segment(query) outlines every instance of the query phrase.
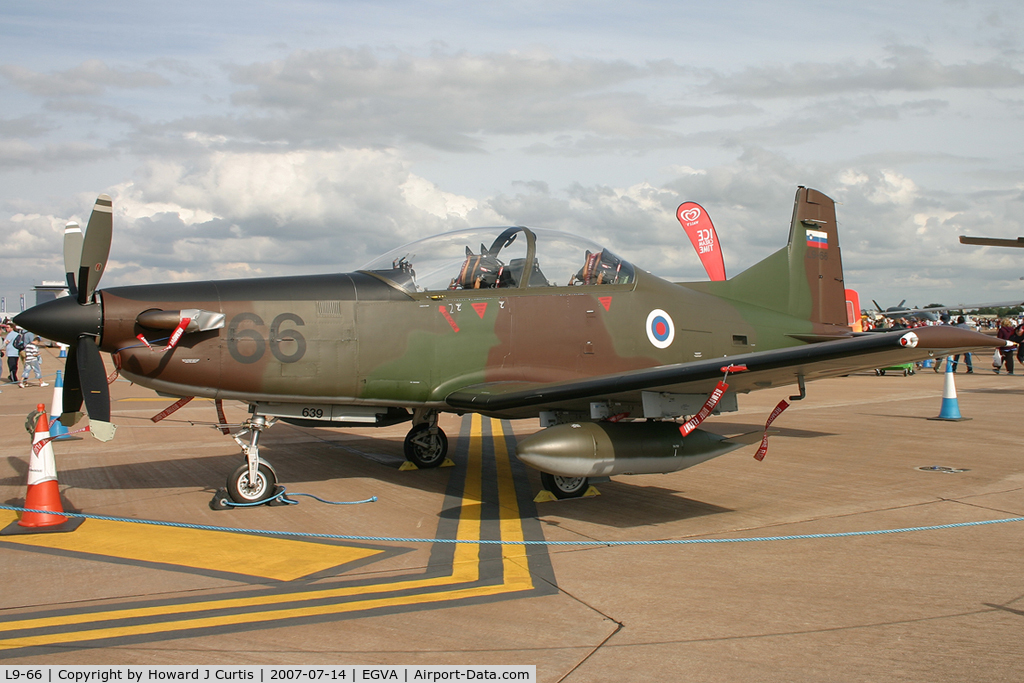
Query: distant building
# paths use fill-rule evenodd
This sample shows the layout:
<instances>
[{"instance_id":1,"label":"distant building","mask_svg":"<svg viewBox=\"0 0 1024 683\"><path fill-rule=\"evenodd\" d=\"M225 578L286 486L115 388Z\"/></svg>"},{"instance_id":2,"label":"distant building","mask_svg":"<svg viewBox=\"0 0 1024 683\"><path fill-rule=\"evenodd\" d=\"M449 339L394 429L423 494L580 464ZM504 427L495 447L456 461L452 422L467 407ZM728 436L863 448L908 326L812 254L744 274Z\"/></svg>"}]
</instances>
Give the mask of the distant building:
<instances>
[{"instance_id":1,"label":"distant building","mask_svg":"<svg viewBox=\"0 0 1024 683\"><path fill-rule=\"evenodd\" d=\"M33 290L36 296L35 306L45 302L68 295L68 288L66 282L62 281L44 281L39 285L34 286Z\"/></svg>"}]
</instances>

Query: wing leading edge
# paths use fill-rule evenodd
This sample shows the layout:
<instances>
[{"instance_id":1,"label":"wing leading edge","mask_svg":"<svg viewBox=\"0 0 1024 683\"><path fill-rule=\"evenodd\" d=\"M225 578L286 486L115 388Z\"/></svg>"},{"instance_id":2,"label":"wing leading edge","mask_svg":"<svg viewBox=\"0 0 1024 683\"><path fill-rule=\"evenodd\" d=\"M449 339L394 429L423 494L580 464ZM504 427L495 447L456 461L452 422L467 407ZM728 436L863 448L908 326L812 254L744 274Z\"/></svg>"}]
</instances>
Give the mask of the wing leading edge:
<instances>
[{"instance_id":1,"label":"wing leading edge","mask_svg":"<svg viewBox=\"0 0 1024 683\"><path fill-rule=\"evenodd\" d=\"M709 393L723 374L726 365L745 366L747 371L729 375L730 390L743 393L759 389L797 384L801 376L806 380L845 375L855 371L912 362L934 356L940 357L976 349L1003 347L1004 341L976 332L950 326L934 326L905 331L869 334L787 348L656 367L557 383L498 382L468 386L447 396L446 402L454 408L497 413L541 406L566 407L596 399L637 400L641 391L659 391L675 393Z\"/></svg>"}]
</instances>

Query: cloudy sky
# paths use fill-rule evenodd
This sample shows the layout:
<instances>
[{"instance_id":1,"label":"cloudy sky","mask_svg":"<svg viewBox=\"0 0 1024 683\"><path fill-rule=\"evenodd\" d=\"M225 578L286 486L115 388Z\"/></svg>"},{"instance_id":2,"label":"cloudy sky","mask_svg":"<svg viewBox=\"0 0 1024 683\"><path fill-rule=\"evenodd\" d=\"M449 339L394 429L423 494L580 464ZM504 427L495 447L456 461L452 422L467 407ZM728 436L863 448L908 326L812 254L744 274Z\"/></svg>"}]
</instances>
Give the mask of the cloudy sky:
<instances>
[{"instance_id":1,"label":"cloudy sky","mask_svg":"<svg viewBox=\"0 0 1024 683\"><path fill-rule=\"evenodd\" d=\"M51 0L0 5L0 290L10 309L39 281L62 278L62 226L72 218L84 223L97 193L115 199L115 240L102 286L175 280L346 271L393 247L437 232L473 226L521 224L565 230L593 237L650 272L685 279L706 278L674 215L678 203L695 200L709 210L723 243L728 274L737 273L785 244L796 186L812 186L836 199L847 284L885 305L1024 300L1024 251L960 246L957 235L1024 236L1024 6L1017 2L683 2L662 0L486 3L433 0L149 3Z\"/></svg>"}]
</instances>

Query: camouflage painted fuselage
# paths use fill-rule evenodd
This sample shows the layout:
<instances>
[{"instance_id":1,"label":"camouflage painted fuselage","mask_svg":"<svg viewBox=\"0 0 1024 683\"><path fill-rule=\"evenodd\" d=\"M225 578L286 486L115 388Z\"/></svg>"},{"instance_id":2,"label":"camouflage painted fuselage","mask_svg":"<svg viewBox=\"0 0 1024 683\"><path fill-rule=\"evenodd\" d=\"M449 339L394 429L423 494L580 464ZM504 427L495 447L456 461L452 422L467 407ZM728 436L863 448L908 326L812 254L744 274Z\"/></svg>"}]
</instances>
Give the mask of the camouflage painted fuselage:
<instances>
[{"instance_id":1,"label":"camouflage painted fuselage","mask_svg":"<svg viewBox=\"0 0 1024 683\"><path fill-rule=\"evenodd\" d=\"M798 191L789 246L731 280L714 283L675 284L640 271L626 284L597 284L420 291L383 271L330 275L161 284L103 289L101 349L114 354L124 376L164 393L256 401L447 408L446 397L464 387L497 383L552 383L800 345L811 340L846 334L841 260L832 201L813 190ZM167 352L153 351L138 339L139 334L156 344L167 331L148 329L139 323L139 315L149 310L203 309L225 315L224 328L186 334L177 347ZM659 343L650 322L653 311L663 312L672 332L667 344ZM827 237L825 248L809 246L799 226L819 227ZM514 414L537 414L535 408Z\"/></svg>"},{"instance_id":2,"label":"camouflage painted fuselage","mask_svg":"<svg viewBox=\"0 0 1024 683\"><path fill-rule=\"evenodd\" d=\"M120 287L104 290L102 350L118 355L124 376L164 393L245 400L444 407L446 396L463 387L492 382L554 382L800 344L789 334L825 332L822 326L738 302L731 302L642 273L630 285L473 290L408 293L369 273ZM143 311L195 308L221 312L227 317L224 329L186 334L178 346L167 353L151 350L136 338L141 333L156 344L160 334L135 322ZM667 312L675 323L675 340L666 349L655 348L646 333L648 313L656 308Z\"/></svg>"}]
</instances>

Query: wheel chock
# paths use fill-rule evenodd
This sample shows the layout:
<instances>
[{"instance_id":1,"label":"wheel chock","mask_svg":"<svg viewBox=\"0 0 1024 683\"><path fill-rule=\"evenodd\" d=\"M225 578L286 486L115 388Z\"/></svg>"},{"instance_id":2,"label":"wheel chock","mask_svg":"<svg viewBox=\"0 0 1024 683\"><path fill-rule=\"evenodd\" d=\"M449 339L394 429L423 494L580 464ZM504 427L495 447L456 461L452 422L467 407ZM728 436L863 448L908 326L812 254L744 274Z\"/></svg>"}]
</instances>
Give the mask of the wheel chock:
<instances>
[{"instance_id":1,"label":"wheel chock","mask_svg":"<svg viewBox=\"0 0 1024 683\"><path fill-rule=\"evenodd\" d=\"M411 471L420 469L413 462L406 460L398 467L399 471ZM455 463L451 459L446 457L443 462L436 467L439 468L454 467Z\"/></svg>"},{"instance_id":2,"label":"wheel chock","mask_svg":"<svg viewBox=\"0 0 1024 683\"><path fill-rule=\"evenodd\" d=\"M287 496L284 493L284 488L276 484L273 496L269 499L266 504L271 507L280 506L286 506L296 504L296 502L287 500Z\"/></svg>"},{"instance_id":3,"label":"wheel chock","mask_svg":"<svg viewBox=\"0 0 1024 683\"><path fill-rule=\"evenodd\" d=\"M222 488L217 490L209 504L210 510L224 510L248 507L258 507L260 504L244 504L240 505L233 502L225 488ZM286 496L282 494L284 490L280 485L275 486L274 495L261 503L268 506L282 506L295 504L294 502L286 500Z\"/></svg>"},{"instance_id":4,"label":"wheel chock","mask_svg":"<svg viewBox=\"0 0 1024 683\"><path fill-rule=\"evenodd\" d=\"M232 509L233 505L230 505L230 499L226 489L222 488L216 491L215 494L209 503L210 510L223 510Z\"/></svg>"},{"instance_id":5,"label":"wheel chock","mask_svg":"<svg viewBox=\"0 0 1024 683\"><path fill-rule=\"evenodd\" d=\"M580 498L593 497L601 495L598 489L592 485L582 494L582 495L576 498L572 498L558 499L553 493L546 489L542 489L533 500L533 502L538 503L556 501L561 502L575 500Z\"/></svg>"}]
</instances>

